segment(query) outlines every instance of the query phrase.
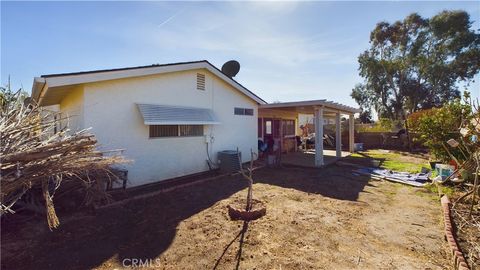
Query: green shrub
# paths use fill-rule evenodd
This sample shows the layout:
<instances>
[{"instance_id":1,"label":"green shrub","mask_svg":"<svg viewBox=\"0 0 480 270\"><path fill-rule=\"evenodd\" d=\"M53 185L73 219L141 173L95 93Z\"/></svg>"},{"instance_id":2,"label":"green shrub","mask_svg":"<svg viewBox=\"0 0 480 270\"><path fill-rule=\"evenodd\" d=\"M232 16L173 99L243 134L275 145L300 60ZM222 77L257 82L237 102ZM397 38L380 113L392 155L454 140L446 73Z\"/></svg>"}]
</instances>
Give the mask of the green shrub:
<instances>
[{"instance_id":1,"label":"green shrub","mask_svg":"<svg viewBox=\"0 0 480 270\"><path fill-rule=\"evenodd\" d=\"M444 162L448 162L451 158L449 152L459 160L465 159L459 149L450 147L446 142L450 139L454 139L460 141L463 139L459 131L462 124L470 120L472 107L468 103L464 103L459 99L446 104L440 108L433 108L428 112L419 117L415 128L418 133L420 133L421 140L423 141L425 146L429 148L431 154L437 159Z\"/></svg>"}]
</instances>

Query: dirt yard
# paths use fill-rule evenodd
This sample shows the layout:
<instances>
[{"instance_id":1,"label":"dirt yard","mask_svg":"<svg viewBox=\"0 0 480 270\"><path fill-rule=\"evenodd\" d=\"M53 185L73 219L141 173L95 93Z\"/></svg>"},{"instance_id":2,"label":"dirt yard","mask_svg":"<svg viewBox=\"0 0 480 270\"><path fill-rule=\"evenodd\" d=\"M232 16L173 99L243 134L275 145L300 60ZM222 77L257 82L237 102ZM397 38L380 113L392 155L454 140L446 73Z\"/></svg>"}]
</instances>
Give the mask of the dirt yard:
<instances>
[{"instance_id":1,"label":"dirt yard","mask_svg":"<svg viewBox=\"0 0 480 270\"><path fill-rule=\"evenodd\" d=\"M347 167L331 166L321 170L300 168L260 169L255 172L254 197L267 203L267 215L259 220L244 224L240 221L229 221L227 214L227 205L235 199L246 196L246 181L240 177L224 177L139 201L123 207L118 207L90 215L80 214L65 219L59 229L50 233L44 224L29 224L22 227L5 225L2 229L2 269L122 269L132 265L133 259L148 259L147 268L160 269L450 269L448 251L442 232L441 210L433 194L419 189L382 181L371 181L367 178L353 176ZM245 225L248 229L242 234Z\"/></svg>"}]
</instances>

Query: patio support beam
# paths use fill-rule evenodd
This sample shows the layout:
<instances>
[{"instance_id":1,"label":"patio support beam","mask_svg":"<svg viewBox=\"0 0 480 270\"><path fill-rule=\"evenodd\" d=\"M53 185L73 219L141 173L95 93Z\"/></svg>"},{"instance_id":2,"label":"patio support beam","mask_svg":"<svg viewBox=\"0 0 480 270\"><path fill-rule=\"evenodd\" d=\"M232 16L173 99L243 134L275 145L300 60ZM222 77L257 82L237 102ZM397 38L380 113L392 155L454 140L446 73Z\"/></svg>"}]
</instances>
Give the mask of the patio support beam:
<instances>
[{"instance_id":1,"label":"patio support beam","mask_svg":"<svg viewBox=\"0 0 480 270\"><path fill-rule=\"evenodd\" d=\"M338 112L336 112L335 124L336 134L335 140L336 146L336 156L337 158L341 158L342 155L341 150L342 150L341 147L341 124L340 113Z\"/></svg>"},{"instance_id":2,"label":"patio support beam","mask_svg":"<svg viewBox=\"0 0 480 270\"><path fill-rule=\"evenodd\" d=\"M354 151L354 116L355 115L351 114L349 116L349 152L353 153Z\"/></svg>"},{"instance_id":3,"label":"patio support beam","mask_svg":"<svg viewBox=\"0 0 480 270\"><path fill-rule=\"evenodd\" d=\"M315 165L316 167L320 167L324 165L323 148L323 125L324 121L323 116L323 106L321 107L316 107L314 108L315 114Z\"/></svg>"}]
</instances>

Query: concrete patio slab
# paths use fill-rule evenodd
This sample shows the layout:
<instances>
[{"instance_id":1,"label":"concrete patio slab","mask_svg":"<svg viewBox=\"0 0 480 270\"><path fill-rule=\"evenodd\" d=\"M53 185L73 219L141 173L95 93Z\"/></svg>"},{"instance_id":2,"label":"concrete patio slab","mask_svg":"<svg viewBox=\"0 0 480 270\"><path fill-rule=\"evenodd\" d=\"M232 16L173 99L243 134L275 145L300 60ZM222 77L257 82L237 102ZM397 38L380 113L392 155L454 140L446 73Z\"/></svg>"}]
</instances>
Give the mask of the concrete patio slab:
<instances>
[{"instance_id":1,"label":"concrete patio slab","mask_svg":"<svg viewBox=\"0 0 480 270\"><path fill-rule=\"evenodd\" d=\"M281 159L281 163L285 165L289 165L305 167L315 167L315 150L307 150L307 151L287 153L282 155ZM336 152L335 150L324 150L324 166L331 164L337 161ZM345 157L351 155L351 153L346 151L341 151L342 157Z\"/></svg>"}]
</instances>

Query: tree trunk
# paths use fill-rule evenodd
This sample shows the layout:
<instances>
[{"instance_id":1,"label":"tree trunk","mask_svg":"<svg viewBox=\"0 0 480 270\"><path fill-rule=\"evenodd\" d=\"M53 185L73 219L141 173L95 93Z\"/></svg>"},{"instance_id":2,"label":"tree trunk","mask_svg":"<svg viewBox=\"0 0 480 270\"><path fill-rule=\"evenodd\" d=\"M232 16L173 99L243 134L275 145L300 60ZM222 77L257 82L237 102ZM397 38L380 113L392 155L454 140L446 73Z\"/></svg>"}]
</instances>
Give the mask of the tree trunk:
<instances>
[{"instance_id":1,"label":"tree trunk","mask_svg":"<svg viewBox=\"0 0 480 270\"><path fill-rule=\"evenodd\" d=\"M239 171L243 177L247 179L248 183L247 200L246 207L246 211L250 211L252 207L253 187L253 177L252 179L253 173L253 165L255 153L251 149L251 157L249 169L249 173L248 175L244 172L241 161L240 153L237 147L237 153L240 165L240 167Z\"/></svg>"},{"instance_id":2,"label":"tree trunk","mask_svg":"<svg viewBox=\"0 0 480 270\"><path fill-rule=\"evenodd\" d=\"M411 141L409 129L407 118L404 112L403 111L403 115L405 128L407 139L407 147L409 151L412 151Z\"/></svg>"}]
</instances>

